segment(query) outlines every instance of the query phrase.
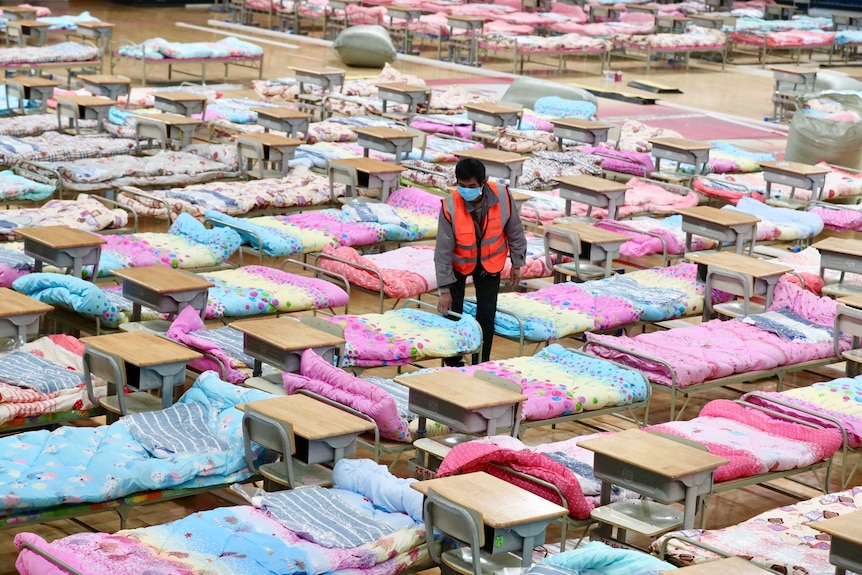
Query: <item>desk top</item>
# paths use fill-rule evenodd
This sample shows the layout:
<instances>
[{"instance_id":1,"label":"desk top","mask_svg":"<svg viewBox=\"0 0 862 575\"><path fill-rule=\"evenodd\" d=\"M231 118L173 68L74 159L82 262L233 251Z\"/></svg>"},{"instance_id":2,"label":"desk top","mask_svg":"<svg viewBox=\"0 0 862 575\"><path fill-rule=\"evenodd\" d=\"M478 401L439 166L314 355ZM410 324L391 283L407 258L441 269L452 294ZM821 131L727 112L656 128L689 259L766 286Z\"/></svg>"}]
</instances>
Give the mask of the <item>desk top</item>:
<instances>
[{"instance_id":1,"label":"desk top","mask_svg":"<svg viewBox=\"0 0 862 575\"><path fill-rule=\"evenodd\" d=\"M66 102L74 104L80 107L91 107L112 106L117 104L117 102L106 97L98 96L71 96L69 97L63 97L57 98L58 102Z\"/></svg>"},{"instance_id":2,"label":"desk top","mask_svg":"<svg viewBox=\"0 0 862 575\"><path fill-rule=\"evenodd\" d=\"M797 66L773 66L769 69L774 72L798 75L816 75L819 70L818 68L805 67Z\"/></svg>"},{"instance_id":3,"label":"desk top","mask_svg":"<svg viewBox=\"0 0 862 575\"><path fill-rule=\"evenodd\" d=\"M178 90L174 91L151 92L154 98L175 102L196 102L205 101L209 98L205 95L183 90Z\"/></svg>"},{"instance_id":4,"label":"desk top","mask_svg":"<svg viewBox=\"0 0 862 575\"><path fill-rule=\"evenodd\" d=\"M651 138L647 141L656 146L683 151L698 151L711 149L713 147L708 143L681 138L664 137L662 138Z\"/></svg>"},{"instance_id":5,"label":"desk top","mask_svg":"<svg viewBox=\"0 0 862 575\"><path fill-rule=\"evenodd\" d=\"M629 241L631 237L604 229L581 222L568 222L566 223L557 223L546 226L545 230L557 230L575 233L582 242L599 245L609 243L616 243Z\"/></svg>"},{"instance_id":6,"label":"desk top","mask_svg":"<svg viewBox=\"0 0 862 575\"><path fill-rule=\"evenodd\" d=\"M730 557L697 564L675 570L664 571L661 575L726 575L730 574L737 575L763 575L767 572L750 562L736 557Z\"/></svg>"},{"instance_id":7,"label":"desk top","mask_svg":"<svg viewBox=\"0 0 862 575\"><path fill-rule=\"evenodd\" d=\"M570 118L565 118L563 119L553 119L549 121L555 126L560 126L583 130L607 130L612 128L616 125L602 122Z\"/></svg>"},{"instance_id":8,"label":"desk top","mask_svg":"<svg viewBox=\"0 0 862 575\"><path fill-rule=\"evenodd\" d=\"M486 20L486 18L481 16L463 15L446 14L447 20L453 20L462 22L477 23L484 23Z\"/></svg>"},{"instance_id":9,"label":"desk top","mask_svg":"<svg viewBox=\"0 0 862 575\"><path fill-rule=\"evenodd\" d=\"M837 302L841 303L854 308L862 309L862 294L859 294L851 296L847 296L837 299Z\"/></svg>"},{"instance_id":10,"label":"desk top","mask_svg":"<svg viewBox=\"0 0 862 575\"><path fill-rule=\"evenodd\" d=\"M333 67L326 67L322 69L315 69L292 66L290 68L296 73L312 76L322 77L335 75L339 75L343 78L346 73L345 70Z\"/></svg>"},{"instance_id":11,"label":"desk top","mask_svg":"<svg viewBox=\"0 0 862 575\"><path fill-rule=\"evenodd\" d=\"M94 336L81 338L82 342L101 351L117 355L123 358L125 362L141 367L145 367L193 360L202 357L200 353L156 335L145 331L132 331L99 336Z\"/></svg>"},{"instance_id":12,"label":"desk top","mask_svg":"<svg viewBox=\"0 0 862 575\"><path fill-rule=\"evenodd\" d=\"M273 419L290 422L295 435L311 441L318 440L350 434L357 434L374 429L374 422L365 420L332 406L305 395L299 394L279 397L236 405L243 411L246 405L252 406L256 411Z\"/></svg>"},{"instance_id":13,"label":"desk top","mask_svg":"<svg viewBox=\"0 0 862 575\"><path fill-rule=\"evenodd\" d=\"M496 103L469 103L464 105L464 109L490 114L506 114L519 113L523 112L523 108L516 107L498 104Z\"/></svg>"},{"instance_id":14,"label":"desk top","mask_svg":"<svg viewBox=\"0 0 862 575\"><path fill-rule=\"evenodd\" d=\"M359 134L370 136L370 137L385 140L393 140L409 138L411 139L415 138L414 134L397 129L383 126L377 127L365 127L353 128L353 131Z\"/></svg>"},{"instance_id":15,"label":"desk top","mask_svg":"<svg viewBox=\"0 0 862 575\"><path fill-rule=\"evenodd\" d=\"M136 114L136 119L139 123L148 121L160 123L171 126L194 125L198 125L202 123L202 120L171 113L164 113L154 114Z\"/></svg>"},{"instance_id":16,"label":"desk top","mask_svg":"<svg viewBox=\"0 0 862 575\"><path fill-rule=\"evenodd\" d=\"M727 251L697 255L693 253L688 259L694 263L717 267L745 274L757 278L770 277L794 271L792 266L781 264Z\"/></svg>"},{"instance_id":17,"label":"desk top","mask_svg":"<svg viewBox=\"0 0 862 575\"><path fill-rule=\"evenodd\" d=\"M15 83L20 85L23 87L43 87L60 86L60 81L39 76L14 76L9 78L5 79L5 83Z\"/></svg>"},{"instance_id":18,"label":"desk top","mask_svg":"<svg viewBox=\"0 0 862 575\"><path fill-rule=\"evenodd\" d=\"M99 21L90 21L88 22L77 22L76 24L79 28L81 27L90 29L111 28L116 27L116 24L107 22ZM5 7L2 9L6 10L9 8Z\"/></svg>"},{"instance_id":19,"label":"desk top","mask_svg":"<svg viewBox=\"0 0 862 575\"><path fill-rule=\"evenodd\" d=\"M454 155L460 158L473 158L485 162L491 162L500 164L504 164L522 162L527 160L527 156L509 152L493 149L479 149L472 148L461 150L454 152Z\"/></svg>"},{"instance_id":20,"label":"desk top","mask_svg":"<svg viewBox=\"0 0 862 575\"><path fill-rule=\"evenodd\" d=\"M297 147L303 144L303 141L293 138L270 133L260 133L258 134L244 134L237 137L237 141L243 140L261 142L264 146L277 147Z\"/></svg>"},{"instance_id":21,"label":"desk top","mask_svg":"<svg viewBox=\"0 0 862 575\"><path fill-rule=\"evenodd\" d=\"M32 7L18 6L3 6L2 9L6 12L27 14L28 13L35 13L37 12L36 8Z\"/></svg>"},{"instance_id":22,"label":"desk top","mask_svg":"<svg viewBox=\"0 0 862 575\"><path fill-rule=\"evenodd\" d=\"M506 528L543 520L547 520L568 515L568 510L510 483L484 472L476 472L410 483L410 487L426 495L429 488L443 496L480 513L486 525L493 528Z\"/></svg>"},{"instance_id":23,"label":"desk top","mask_svg":"<svg viewBox=\"0 0 862 575\"><path fill-rule=\"evenodd\" d=\"M280 107L274 107L252 108L252 111L258 114L279 119L311 119L313 115L286 107L278 106Z\"/></svg>"},{"instance_id":24,"label":"desk top","mask_svg":"<svg viewBox=\"0 0 862 575\"><path fill-rule=\"evenodd\" d=\"M415 85L407 83L382 83L374 85L379 89L383 89L385 91L405 93L411 94L412 93L426 93L431 91L431 87Z\"/></svg>"},{"instance_id":25,"label":"desk top","mask_svg":"<svg viewBox=\"0 0 862 575\"><path fill-rule=\"evenodd\" d=\"M32 20L28 19L26 20L10 20L7 25L12 26L20 27L41 28L47 28L53 25L49 23L36 20Z\"/></svg>"},{"instance_id":26,"label":"desk top","mask_svg":"<svg viewBox=\"0 0 862 575\"><path fill-rule=\"evenodd\" d=\"M818 166L788 161L769 161L767 162L760 162L759 165L765 170L779 171L795 175L805 176L823 174L832 172L830 168L823 166Z\"/></svg>"},{"instance_id":27,"label":"desk top","mask_svg":"<svg viewBox=\"0 0 862 575\"><path fill-rule=\"evenodd\" d=\"M23 237L47 246L54 249L73 248L102 245L108 241L103 237L93 233L64 226L45 226L43 227L33 227L15 228L13 232Z\"/></svg>"},{"instance_id":28,"label":"desk top","mask_svg":"<svg viewBox=\"0 0 862 575\"><path fill-rule=\"evenodd\" d=\"M300 322L284 318L267 318L265 319L245 320L234 322L230 326L247 335L284 351L292 351L303 350L314 347L335 346L345 343L343 338L320 330Z\"/></svg>"},{"instance_id":29,"label":"desk top","mask_svg":"<svg viewBox=\"0 0 862 575\"><path fill-rule=\"evenodd\" d=\"M395 381L409 388L441 399L449 403L469 411L490 407L513 404L524 401L528 398L521 394L463 373L454 371L432 372L411 376L397 376Z\"/></svg>"},{"instance_id":30,"label":"desk top","mask_svg":"<svg viewBox=\"0 0 862 575\"><path fill-rule=\"evenodd\" d=\"M0 289L0 317L8 317L38 313L46 313L52 311L54 307L24 295L11 289L5 287Z\"/></svg>"},{"instance_id":31,"label":"desk top","mask_svg":"<svg viewBox=\"0 0 862 575\"><path fill-rule=\"evenodd\" d=\"M590 192L601 193L624 191L628 189L627 184L614 181L590 175L579 175L575 176L565 176L554 178L554 181L586 191Z\"/></svg>"},{"instance_id":32,"label":"desk top","mask_svg":"<svg viewBox=\"0 0 862 575\"><path fill-rule=\"evenodd\" d=\"M141 267L118 269L111 271L117 276L142 286L158 294L207 289L214 286L211 282L196 274L182 270L175 269L165 266L147 266Z\"/></svg>"},{"instance_id":33,"label":"desk top","mask_svg":"<svg viewBox=\"0 0 862 575\"><path fill-rule=\"evenodd\" d=\"M407 6L395 4L387 6L387 10L392 9L397 11L414 13L412 12L424 12L424 9L413 6Z\"/></svg>"},{"instance_id":34,"label":"desk top","mask_svg":"<svg viewBox=\"0 0 862 575\"><path fill-rule=\"evenodd\" d=\"M760 221L758 217L734 210L719 209L711 206L695 206L697 207L675 209L674 211L684 217L688 217L724 226L734 226L751 224L755 224Z\"/></svg>"},{"instance_id":35,"label":"desk top","mask_svg":"<svg viewBox=\"0 0 862 575\"><path fill-rule=\"evenodd\" d=\"M862 257L862 240L848 239L850 238L828 237L811 245L818 250L835 252L858 257Z\"/></svg>"},{"instance_id":36,"label":"desk top","mask_svg":"<svg viewBox=\"0 0 862 575\"><path fill-rule=\"evenodd\" d=\"M845 540L855 545L862 545L862 511L857 511L806 524L812 528L828 534L835 538Z\"/></svg>"},{"instance_id":37,"label":"desk top","mask_svg":"<svg viewBox=\"0 0 862 575\"><path fill-rule=\"evenodd\" d=\"M131 79L122 76L101 74L94 74L92 75L81 75L76 76L83 81L98 85L115 84L131 84Z\"/></svg>"},{"instance_id":38,"label":"desk top","mask_svg":"<svg viewBox=\"0 0 862 575\"><path fill-rule=\"evenodd\" d=\"M370 174L380 174L400 172L404 171L408 168L400 165L371 158L351 158L331 160L330 163L352 167L356 170Z\"/></svg>"},{"instance_id":39,"label":"desk top","mask_svg":"<svg viewBox=\"0 0 862 575\"><path fill-rule=\"evenodd\" d=\"M632 429L601 436L583 441L578 445L599 454L619 460L629 465L648 470L670 479L677 479L700 472L712 470L729 462L726 459L662 436L636 429ZM673 457L655 457L660 453L673 453Z\"/></svg>"}]
</instances>

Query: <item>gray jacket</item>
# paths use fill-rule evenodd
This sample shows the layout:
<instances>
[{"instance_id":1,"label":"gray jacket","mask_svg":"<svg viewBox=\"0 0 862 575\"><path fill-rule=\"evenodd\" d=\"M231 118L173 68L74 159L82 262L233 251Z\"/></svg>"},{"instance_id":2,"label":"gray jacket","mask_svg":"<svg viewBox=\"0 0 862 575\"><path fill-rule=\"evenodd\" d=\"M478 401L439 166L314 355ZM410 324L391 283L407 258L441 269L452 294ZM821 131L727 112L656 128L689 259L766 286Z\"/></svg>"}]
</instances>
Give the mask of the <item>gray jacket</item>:
<instances>
[{"instance_id":1,"label":"gray jacket","mask_svg":"<svg viewBox=\"0 0 862 575\"><path fill-rule=\"evenodd\" d=\"M438 223L434 261L438 286L443 288L456 282L456 278L452 263L455 246L455 239L453 225L445 218L442 208L438 218ZM498 189L500 196L509 202L509 218L503 222L503 230L509 250L509 255L513 267L523 267L525 263L527 243L523 226L513 199L506 186L499 184ZM467 210L473 217L477 230L477 239L481 237L482 224L490 206L495 204L499 200L485 185L483 191L483 202L465 202ZM452 200L448 197L445 201L450 203L450 209Z\"/></svg>"}]
</instances>

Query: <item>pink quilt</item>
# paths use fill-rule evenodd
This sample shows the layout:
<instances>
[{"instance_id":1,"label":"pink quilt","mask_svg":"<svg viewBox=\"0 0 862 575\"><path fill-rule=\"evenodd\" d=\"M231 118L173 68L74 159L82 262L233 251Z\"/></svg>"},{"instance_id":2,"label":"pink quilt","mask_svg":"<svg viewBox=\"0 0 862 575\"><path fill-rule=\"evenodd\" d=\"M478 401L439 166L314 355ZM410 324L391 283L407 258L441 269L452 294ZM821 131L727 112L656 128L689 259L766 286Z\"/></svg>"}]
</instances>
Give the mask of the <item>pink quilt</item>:
<instances>
[{"instance_id":1,"label":"pink quilt","mask_svg":"<svg viewBox=\"0 0 862 575\"><path fill-rule=\"evenodd\" d=\"M835 33L812 30L792 30L790 31L771 31L766 33L742 32L731 32L730 37L732 42L741 44L772 47L832 46L835 39Z\"/></svg>"},{"instance_id":2,"label":"pink quilt","mask_svg":"<svg viewBox=\"0 0 862 575\"><path fill-rule=\"evenodd\" d=\"M714 477L716 483L778 471L797 469L828 459L842 444L841 434L835 430L819 429L770 417L765 413L745 408L737 403L727 400L715 400L706 404L697 418L689 421L676 421L645 428L673 434L705 445L710 453L727 458L729 462L716 469Z\"/></svg>"},{"instance_id":3,"label":"pink quilt","mask_svg":"<svg viewBox=\"0 0 862 575\"><path fill-rule=\"evenodd\" d=\"M638 335L634 337L586 334L588 341L601 341L661 360L672 366L676 377L676 386L682 388L737 374L768 369L831 357L834 353L832 340L815 342L785 339L771 332L736 319L728 321L715 320L690 327ZM836 304L834 300L818 297L782 279L776 287L771 310L789 309L806 320L831 328L834 319ZM598 346L589 346L589 353L639 369L654 383L672 387L673 379L666 367L652 361Z\"/></svg>"}]
</instances>

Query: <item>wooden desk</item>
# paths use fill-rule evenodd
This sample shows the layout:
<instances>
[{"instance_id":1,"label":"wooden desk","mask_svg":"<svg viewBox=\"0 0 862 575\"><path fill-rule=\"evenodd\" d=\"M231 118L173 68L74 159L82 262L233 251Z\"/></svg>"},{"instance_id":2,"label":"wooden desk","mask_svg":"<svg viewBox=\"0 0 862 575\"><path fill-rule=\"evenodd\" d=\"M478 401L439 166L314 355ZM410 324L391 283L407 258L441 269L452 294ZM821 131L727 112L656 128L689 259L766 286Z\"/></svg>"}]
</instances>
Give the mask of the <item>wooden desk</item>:
<instances>
[{"instance_id":1,"label":"wooden desk","mask_svg":"<svg viewBox=\"0 0 862 575\"><path fill-rule=\"evenodd\" d=\"M188 91L179 90L175 91L154 91L152 94L154 98L154 107L159 110L166 112L183 116L190 117L194 114L201 114L201 120L204 119L207 102L207 96Z\"/></svg>"},{"instance_id":2,"label":"wooden desk","mask_svg":"<svg viewBox=\"0 0 862 575\"><path fill-rule=\"evenodd\" d=\"M633 4L629 5L626 5L626 11L629 13L646 13L650 14L654 16L658 14L661 9L659 6L653 5L642 5Z\"/></svg>"},{"instance_id":3,"label":"wooden desk","mask_svg":"<svg viewBox=\"0 0 862 575\"><path fill-rule=\"evenodd\" d=\"M544 228L544 239L546 258L550 261L549 255L553 252L578 258L581 253L586 253L588 259L592 262L605 260L605 278L613 274L612 261L618 257L621 245L630 240L628 236L596 227L586 223L576 222L550 224Z\"/></svg>"},{"instance_id":4,"label":"wooden desk","mask_svg":"<svg viewBox=\"0 0 862 575\"><path fill-rule=\"evenodd\" d=\"M519 154L497 150L481 149L467 149L454 152L459 159L468 158L477 159L485 164L487 176L493 178L504 178L509 180L510 186L515 187L518 177L522 174L523 164L528 158Z\"/></svg>"},{"instance_id":5,"label":"wooden desk","mask_svg":"<svg viewBox=\"0 0 862 575\"><path fill-rule=\"evenodd\" d=\"M185 381L185 369L188 362L203 357L200 353L166 339L144 331L135 331L83 338L81 340L85 345L85 358L90 369L85 371L88 388L92 387L92 375L96 375L117 386L121 384L118 375L125 369L125 384L139 391L161 390L161 408L169 407L173 402L173 391L175 386L182 386ZM116 404L104 406L116 412ZM121 389L117 389L118 396L125 395ZM118 397L118 403L122 408L124 401ZM123 362L118 364L114 358L120 358ZM119 409L125 415L126 409Z\"/></svg>"},{"instance_id":6,"label":"wooden desk","mask_svg":"<svg viewBox=\"0 0 862 575\"><path fill-rule=\"evenodd\" d=\"M72 268L72 273L77 277L81 277L83 266L93 266L92 278L96 278L98 274L99 261L102 245L108 243L106 239L96 234L63 226L45 226L39 227L14 228L14 233L23 237L24 241L24 253L35 259L34 272L42 272L44 262L60 268Z\"/></svg>"},{"instance_id":7,"label":"wooden desk","mask_svg":"<svg viewBox=\"0 0 862 575\"><path fill-rule=\"evenodd\" d=\"M389 101L408 105L407 115L416 114L418 105L426 103L430 99L431 89L426 86L421 86L404 83L383 83L376 85L378 92L378 96L383 102L382 113L387 114L387 106Z\"/></svg>"},{"instance_id":8,"label":"wooden desk","mask_svg":"<svg viewBox=\"0 0 862 575\"><path fill-rule=\"evenodd\" d=\"M811 201L821 201L825 184L826 175L831 172L830 168L821 166L814 166L795 162L783 161L771 161L769 162L760 162L766 186L765 201L769 202L771 194L771 188L773 183L786 185L791 187L791 201L796 188L811 190Z\"/></svg>"},{"instance_id":9,"label":"wooden desk","mask_svg":"<svg viewBox=\"0 0 862 575\"><path fill-rule=\"evenodd\" d=\"M181 148L189 146L193 140L195 131L202 121L179 115L166 113L160 114L140 114L136 116L136 136L138 153L141 152L141 139L147 140L147 147L152 149L154 141L159 141L163 150L173 149L175 143Z\"/></svg>"},{"instance_id":10,"label":"wooden desk","mask_svg":"<svg viewBox=\"0 0 862 575\"><path fill-rule=\"evenodd\" d=\"M764 6L764 18L768 20L773 19L790 20L796 11L796 7L791 5L771 4L773 5Z\"/></svg>"},{"instance_id":11,"label":"wooden desk","mask_svg":"<svg viewBox=\"0 0 862 575\"><path fill-rule=\"evenodd\" d=\"M466 30L466 37L468 44L468 58L466 65L476 66L480 65L478 58L478 40L484 26L485 18L481 16L472 16L447 14L447 23L449 27L449 61L453 61L458 39L453 30L460 29Z\"/></svg>"},{"instance_id":12,"label":"wooden desk","mask_svg":"<svg viewBox=\"0 0 862 575\"><path fill-rule=\"evenodd\" d=\"M410 487L427 496L429 489L457 504L481 514L484 525L493 532L485 536L485 551L492 554L516 551L522 554L523 567L528 568L532 562L532 549L544 543L546 526L552 521L568 514L566 509L512 484L484 472L476 472L410 483Z\"/></svg>"},{"instance_id":13,"label":"wooden desk","mask_svg":"<svg viewBox=\"0 0 862 575\"><path fill-rule=\"evenodd\" d=\"M695 207L678 209L674 211L682 216L682 230L686 235L686 253L691 250L692 235L695 234L713 239L719 242L735 242L736 248L736 253L742 253L744 249L744 243L749 241L749 256L752 252L756 237L756 227L760 218L734 210L725 210L707 206L697 206Z\"/></svg>"},{"instance_id":14,"label":"wooden desk","mask_svg":"<svg viewBox=\"0 0 862 575\"><path fill-rule=\"evenodd\" d=\"M266 318L233 322L230 326L244 333L243 351L255 359L253 376L258 377L262 371L262 363L266 363L284 371L293 372L298 371L301 354L307 349L311 349L334 364L336 353L345 343L343 337L336 336L294 320L283 318ZM339 350L338 357L343 355Z\"/></svg>"},{"instance_id":15,"label":"wooden desk","mask_svg":"<svg viewBox=\"0 0 862 575\"><path fill-rule=\"evenodd\" d=\"M379 200L385 203L391 193L398 188L400 173L407 169L399 165L369 158L349 158L329 161L329 172L341 170L355 173L356 187L366 187L380 190ZM358 195L356 189L351 189L348 185L347 197Z\"/></svg>"},{"instance_id":16,"label":"wooden desk","mask_svg":"<svg viewBox=\"0 0 862 575\"><path fill-rule=\"evenodd\" d=\"M790 106L795 107L795 100L799 93L813 91L818 68L790 66L776 66L771 68L775 84L772 96L773 108L773 119L780 121L787 119ZM782 86L782 83L792 84L791 87Z\"/></svg>"},{"instance_id":17,"label":"wooden desk","mask_svg":"<svg viewBox=\"0 0 862 575\"><path fill-rule=\"evenodd\" d=\"M343 85L344 79L346 72L340 69L331 67L326 67L322 69L312 69L297 67L290 67L294 72L298 86L300 96L304 91L304 85L309 84L321 87L324 92L328 92L339 86Z\"/></svg>"},{"instance_id":18,"label":"wooden desk","mask_svg":"<svg viewBox=\"0 0 862 575\"><path fill-rule=\"evenodd\" d=\"M660 575L765 575L767 572L748 561L735 557L718 559L689 566L679 569L665 571Z\"/></svg>"},{"instance_id":19,"label":"wooden desk","mask_svg":"<svg viewBox=\"0 0 862 575\"><path fill-rule=\"evenodd\" d=\"M658 15L656 18L656 31L660 33L666 31L672 33L676 33L683 32L690 22L690 18L686 16L662 16Z\"/></svg>"},{"instance_id":20,"label":"wooden desk","mask_svg":"<svg viewBox=\"0 0 862 575\"><path fill-rule=\"evenodd\" d=\"M106 120L110 109L118 102L99 96L73 96L57 98L58 125L60 130L64 130L63 123L63 118L67 118L69 123L68 128L80 133L78 120L96 120L99 126L98 130L101 131L102 122Z\"/></svg>"},{"instance_id":21,"label":"wooden desk","mask_svg":"<svg viewBox=\"0 0 862 575\"><path fill-rule=\"evenodd\" d=\"M374 429L374 423L352 415L342 410L304 395L291 395L241 404L236 406L244 411L244 419L251 419L258 424L259 433L272 433L279 426L266 425L282 421L290 423L295 438L294 453L281 453L286 456L295 455L297 459L308 465L323 463L335 463L339 460L354 453L356 437L360 434ZM250 436L251 441L256 441L254 432Z\"/></svg>"},{"instance_id":22,"label":"wooden desk","mask_svg":"<svg viewBox=\"0 0 862 575\"><path fill-rule=\"evenodd\" d=\"M593 145L607 141L609 130L615 127L613 124L570 118L564 119L555 119L551 120L554 127L553 135L557 138L561 149L563 149L563 140L568 139L577 142Z\"/></svg>"},{"instance_id":23,"label":"wooden desk","mask_svg":"<svg viewBox=\"0 0 862 575\"><path fill-rule=\"evenodd\" d=\"M511 428L513 437L517 435L520 411L519 405L528 398L522 394L478 378L458 372L434 372L411 376L397 376L395 381L409 388L409 397L408 402L410 410L419 416L419 434L424 437L426 417L453 428L460 433L485 436L495 435L498 428Z\"/></svg>"},{"instance_id":24,"label":"wooden desk","mask_svg":"<svg viewBox=\"0 0 862 575\"><path fill-rule=\"evenodd\" d=\"M850 29L858 29L862 28L862 15L855 13L832 12L833 23L836 30L841 28Z\"/></svg>"},{"instance_id":25,"label":"wooden desk","mask_svg":"<svg viewBox=\"0 0 862 575\"><path fill-rule=\"evenodd\" d=\"M17 113L22 115L26 113L25 104L25 100L32 100L40 102L38 110L41 113L46 113L47 109L47 102L49 98L53 97L54 89L61 82L39 76L13 76L5 79L6 93L6 103L7 109L14 109ZM18 102L17 107L13 108L10 103L11 98L17 98Z\"/></svg>"},{"instance_id":26,"label":"wooden desk","mask_svg":"<svg viewBox=\"0 0 862 575\"><path fill-rule=\"evenodd\" d=\"M694 166L694 174L705 174L707 169L711 144L680 138L652 138L647 140L652 144L652 154L656 159L656 171L661 172L660 165L662 159L675 161L679 164L689 164Z\"/></svg>"},{"instance_id":27,"label":"wooden desk","mask_svg":"<svg viewBox=\"0 0 862 575\"><path fill-rule=\"evenodd\" d=\"M588 205L587 214L589 218L593 207L600 207L607 208L609 219L617 219L619 207L624 204L625 196L628 186L625 184L589 175L579 175L577 176L564 176L555 179L560 189L560 197L565 200L565 216L571 216L571 206L572 200L581 203Z\"/></svg>"},{"instance_id":28,"label":"wooden desk","mask_svg":"<svg viewBox=\"0 0 862 575\"><path fill-rule=\"evenodd\" d=\"M121 76L101 74L95 75L81 75L77 76L83 83L85 88L95 95L107 97L112 100L116 100L121 96L129 94L131 83L131 79ZM128 109L128 101L126 106Z\"/></svg>"},{"instance_id":29,"label":"wooden desk","mask_svg":"<svg viewBox=\"0 0 862 575\"><path fill-rule=\"evenodd\" d=\"M28 19L26 20L22 19L20 20L9 20L7 24L6 37L6 46L8 47L13 37L17 35L19 46L26 46L26 37L32 37L36 39L36 45L40 47L44 46L47 42L48 34L51 24L33 19L33 20Z\"/></svg>"},{"instance_id":30,"label":"wooden desk","mask_svg":"<svg viewBox=\"0 0 862 575\"><path fill-rule=\"evenodd\" d=\"M390 5L386 7L389 21L389 28L391 36L401 35L402 44L401 47L401 52L409 55L412 51L412 34L408 28L408 24L418 21L423 13L422 9L416 7L412 7L395 5ZM404 20L404 24L400 26L395 23L396 19Z\"/></svg>"},{"instance_id":31,"label":"wooden desk","mask_svg":"<svg viewBox=\"0 0 862 575\"><path fill-rule=\"evenodd\" d=\"M295 157L295 151L303 142L297 139L287 137L269 133L261 134L247 134L238 136L236 140L237 146L237 160L241 173L247 177L251 176L256 178L283 177L290 171L289 161ZM254 169L255 162L259 168Z\"/></svg>"},{"instance_id":32,"label":"wooden desk","mask_svg":"<svg viewBox=\"0 0 862 575\"><path fill-rule=\"evenodd\" d=\"M357 136L357 144L363 148L363 156L368 158L370 148L381 152L395 154L395 164L400 164L402 160L402 154L405 158L409 155L413 148L414 135L408 132L394 128L384 127L362 127L353 129Z\"/></svg>"},{"instance_id":33,"label":"wooden desk","mask_svg":"<svg viewBox=\"0 0 862 575\"><path fill-rule=\"evenodd\" d=\"M467 117L472 123L472 129L475 133L477 123L487 124L494 127L519 126L522 118L523 108L519 108L493 103L468 103L463 106L467 111Z\"/></svg>"},{"instance_id":34,"label":"wooden desk","mask_svg":"<svg viewBox=\"0 0 862 575\"><path fill-rule=\"evenodd\" d=\"M849 571L858 573L862 572L862 510L807 524L812 528L827 534L832 538L830 547L829 560L836 567L835 571L836 575L844 575Z\"/></svg>"},{"instance_id":35,"label":"wooden desk","mask_svg":"<svg viewBox=\"0 0 862 575\"><path fill-rule=\"evenodd\" d=\"M857 377L862 369L862 350L860 350L860 338L862 338L862 293L837 299L838 304L836 311L833 327L834 331L833 347L835 355L845 360L845 370L847 377ZM841 351L841 338L848 335L852 337L850 350ZM842 486L846 485L845 478L842 471Z\"/></svg>"},{"instance_id":36,"label":"wooden desk","mask_svg":"<svg viewBox=\"0 0 862 575\"><path fill-rule=\"evenodd\" d=\"M147 306L160 313L175 315L188 306L200 311L201 318L204 318L208 296L208 289L214 285L202 277L186 271L174 269L166 266L147 266L113 270L113 274L121 278L123 295L133 302L132 322L140 322L142 306Z\"/></svg>"},{"instance_id":37,"label":"wooden desk","mask_svg":"<svg viewBox=\"0 0 862 575\"><path fill-rule=\"evenodd\" d=\"M683 529L693 529L698 499L712 492L714 470L728 462L728 460L665 437L635 429L600 436L580 442L579 446L594 452L594 475L602 481L601 506L610 505L611 485L617 485L634 491L663 503L684 502ZM673 454L673 457L656 457L656 454Z\"/></svg>"},{"instance_id":38,"label":"wooden desk","mask_svg":"<svg viewBox=\"0 0 862 575\"><path fill-rule=\"evenodd\" d=\"M689 18L693 24L710 29L716 29L721 30L724 26L735 27L735 25L737 18L729 15L728 16L724 16L705 14L693 14L689 16Z\"/></svg>"},{"instance_id":39,"label":"wooden desk","mask_svg":"<svg viewBox=\"0 0 862 575\"><path fill-rule=\"evenodd\" d=\"M628 6L621 7L610 5L591 5L589 12L589 22L610 21L619 21L621 15L627 11Z\"/></svg>"},{"instance_id":40,"label":"wooden desk","mask_svg":"<svg viewBox=\"0 0 862 575\"><path fill-rule=\"evenodd\" d=\"M820 252L820 274L823 278L826 269L834 269L841 272L841 281L845 272L856 273L862 273L862 240L834 237L829 237L811 245Z\"/></svg>"},{"instance_id":41,"label":"wooden desk","mask_svg":"<svg viewBox=\"0 0 862 575\"><path fill-rule=\"evenodd\" d=\"M295 138L299 132L307 134L312 116L307 113L285 107L266 107L264 108L254 108L251 110L257 114L257 124L263 126L266 134L270 129L284 132Z\"/></svg>"},{"instance_id":42,"label":"wooden desk","mask_svg":"<svg viewBox=\"0 0 862 575\"><path fill-rule=\"evenodd\" d=\"M33 334L38 333L39 324L41 316L53 310L53 306L46 304L7 288L0 288L0 337L7 338L17 338L20 343L26 342L28 333Z\"/></svg>"},{"instance_id":43,"label":"wooden desk","mask_svg":"<svg viewBox=\"0 0 862 575\"><path fill-rule=\"evenodd\" d=\"M97 45L101 48L107 46L113 35L113 31L117 24L100 21L93 22L80 22L76 23L77 29L74 33L79 36L86 38L92 38L96 39Z\"/></svg>"},{"instance_id":44,"label":"wooden desk","mask_svg":"<svg viewBox=\"0 0 862 575\"><path fill-rule=\"evenodd\" d=\"M765 295L764 310L771 305L775 286L782 276L793 271L791 266L768 261L736 253L724 252L714 252L703 254L693 254L687 258L698 265L698 280L705 283L706 294L713 289L725 291L743 297L743 313L734 315L747 315L749 311L749 302L752 297ZM713 309L711 298L705 298L704 307L704 318L710 317Z\"/></svg>"},{"instance_id":45,"label":"wooden desk","mask_svg":"<svg viewBox=\"0 0 862 575\"><path fill-rule=\"evenodd\" d=\"M34 20L37 16L37 11L34 7L16 6L2 6L3 13L3 17L10 21L21 20Z\"/></svg>"}]
</instances>

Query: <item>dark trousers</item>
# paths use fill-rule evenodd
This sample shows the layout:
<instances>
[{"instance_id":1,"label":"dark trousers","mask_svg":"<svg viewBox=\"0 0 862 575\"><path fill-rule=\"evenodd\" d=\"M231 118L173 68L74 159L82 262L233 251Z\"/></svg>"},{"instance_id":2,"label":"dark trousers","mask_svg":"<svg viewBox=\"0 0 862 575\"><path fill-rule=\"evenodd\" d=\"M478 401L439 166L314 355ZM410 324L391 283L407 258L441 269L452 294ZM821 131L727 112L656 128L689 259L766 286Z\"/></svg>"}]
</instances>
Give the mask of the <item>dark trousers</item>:
<instances>
[{"instance_id":1,"label":"dark trousers","mask_svg":"<svg viewBox=\"0 0 862 575\"><path fill-rule=\"evenodd\" d=\"M501 279L500 273L490 274L482 270L476 270L472 275L475 289L477 302L476 319L481 328L483 339L481 357L482 362L489 362L494 333L494 322ZM463 306L467 276L455 272L456 282L449 286L452 299L452 311L461 314L463 310ZM445 360L446 365L460 365L461 357L452 357ZM478 363L478 354L473 354L472 363Z\"/></svg>"}]
</instances>

